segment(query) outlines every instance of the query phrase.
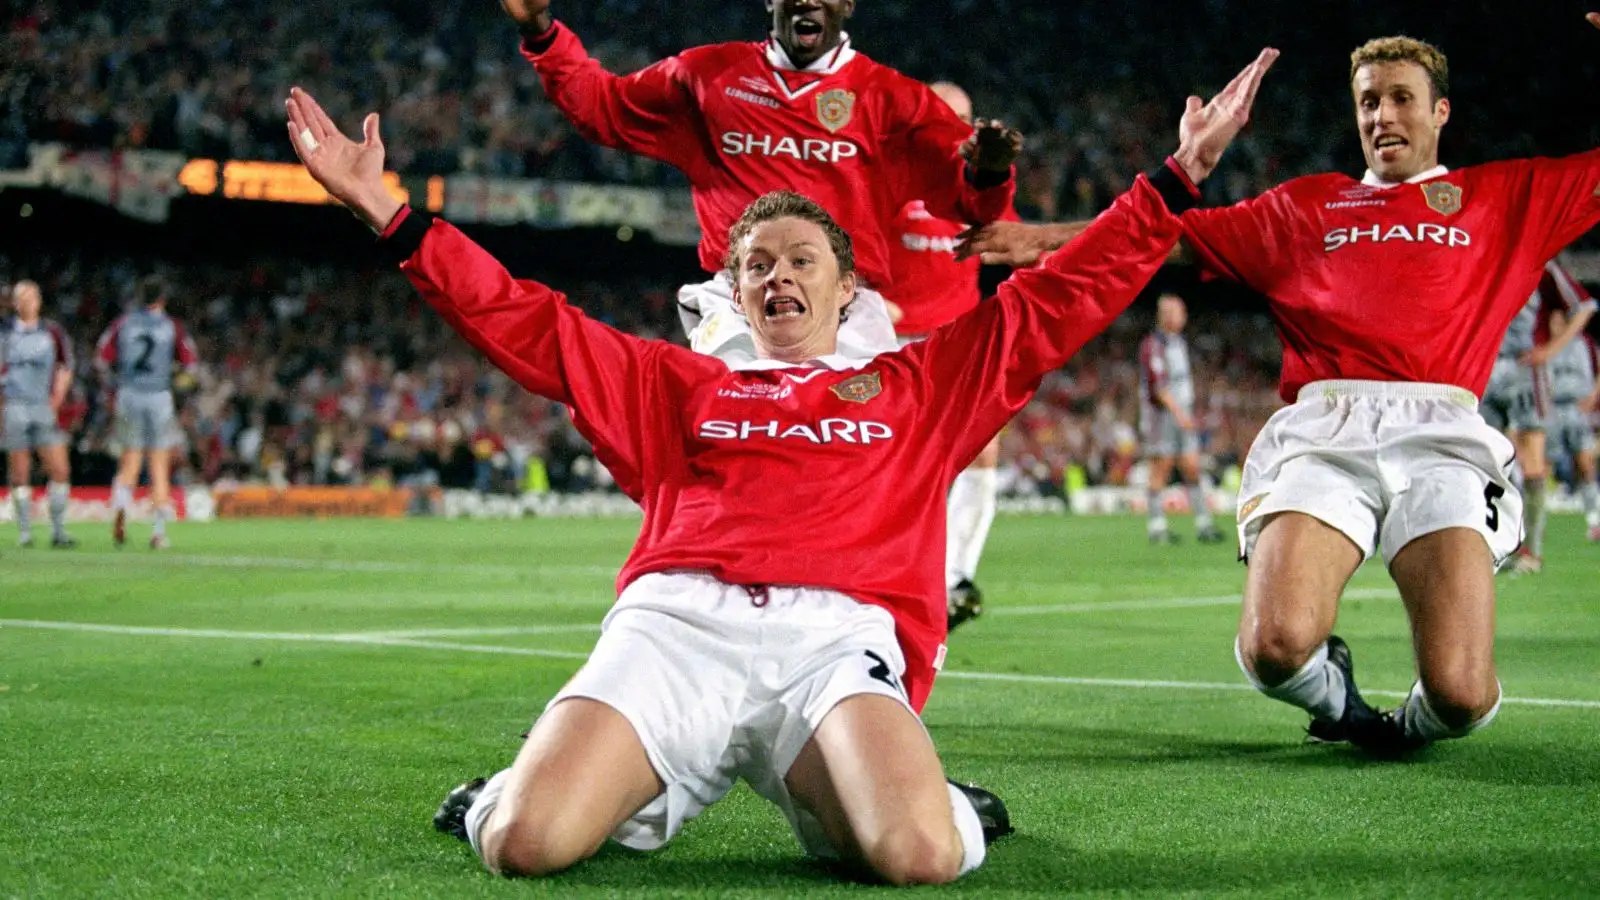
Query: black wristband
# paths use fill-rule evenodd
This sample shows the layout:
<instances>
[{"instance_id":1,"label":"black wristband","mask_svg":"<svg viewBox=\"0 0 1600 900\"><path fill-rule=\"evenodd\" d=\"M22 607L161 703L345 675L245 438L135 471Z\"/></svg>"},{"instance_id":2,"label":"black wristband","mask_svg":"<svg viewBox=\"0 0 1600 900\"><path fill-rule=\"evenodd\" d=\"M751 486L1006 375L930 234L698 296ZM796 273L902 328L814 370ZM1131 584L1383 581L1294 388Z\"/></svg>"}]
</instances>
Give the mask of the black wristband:
<instances>
[{"instance_id":1,"label":"black wristband","mask_svg":"<svg viewBox=\"0 0 1600 900\"><path fill-rule=\"evenodd\" d=\"M388 237L381 239L380 246L383 253L398 263L402 263L411 258L420 247L433 221L433 216L412 207L405 217Z\"/></svg>"},{"instance_id":2,"label":"black wristband","mask_svg":"<svg viewBox=\"0 0 1600 900\"><path fill-rule=\"evenodd\" d=\"M1187 183L1186 179L1173 170L1169 163L1164 163L1146 173L1146 177L1161 196L1168 210L1174 215L1179 215L1197 206L1199 201L1196 191Z\"/></svg>"},{"instance_id":3,"label":"black wristband","mask_svg":"<svg viewBox=\"0 0 1600 900\"><path fill-rule=\"evenodd\" d=\"M978 169L970 164L966 164L964 172L966 179L970 185L979 190L985 190L1005 184L1012 177L1010 168L998 171Z\"/></svg>"},{"instance_id":4,"label":"black wristband","mask_svg":"<svg viewBox=\"0 0 1600 900\"><path fill-rule=\"evenodd\" d=\"M526 51L535 55L542 54L550 49L553 45L559 34L556 21L552 20L552 24L549 28L537 33L529 33L529 31L520 31L523 45Z\"/></svg>"}]
</instances>

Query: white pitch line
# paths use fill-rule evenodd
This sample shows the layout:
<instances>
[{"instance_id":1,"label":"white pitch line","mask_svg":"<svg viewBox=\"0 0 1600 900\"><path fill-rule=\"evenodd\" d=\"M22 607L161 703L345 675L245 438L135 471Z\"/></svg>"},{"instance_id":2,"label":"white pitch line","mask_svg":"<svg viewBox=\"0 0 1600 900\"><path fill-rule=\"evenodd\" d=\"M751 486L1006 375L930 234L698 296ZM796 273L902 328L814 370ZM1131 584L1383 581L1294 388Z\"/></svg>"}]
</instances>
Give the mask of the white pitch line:
<instances>
[{"instance_id":1,"label":"white pitch line","mask_svg":"<svg viewBox=\"0 0 1600 900\"><path fill-rule=\"evenodd\" d=\"M476 653L584 660L589 657L586 653L503 646L378 637L358 634L331 634L276 632L258 632L112 625L73 622L0 619L0 628L20 628L129 635L279 641L403 647ZM1240 682L1205 682L1037 675L962 671L946 671L940 674L942 679L1068 686L1225 691L1252 691L1254 687ZM1600 700L1503 697L1504 704L1558 708L1600 709ZM1398 698L1407 696L1409 692L1364 689L1362 694Z\"/></svg>"},{"instance_id":2,"label":"white pitch line","mask_svg":"<svg viewBox=\"0 0 1600 900\"><path fill-rule=\"evenodd\" d=\"M1203 596L1041 605L1018 605L1000 604L987 606L984 615L1040 615L1070 613L1091 613L1105 611L1121 611L1239 605L1242 594L1236 593ZM1399 599L1398 591L1394 587L1354 588L1345 592L1342 598L1350 600L1379 599Z\"/></svg>"},{"instance_id":3,"label":"white pitch line","mask_svg":"<svg viewBox=\"0 0 1600 900\"><path fill-rule=\"evenodd\" d=\"M78 552L66 557L54 554L19 554L9 558L13 560L46 560L53 564L65 560L122 565L197 566L221 568L270 568L309 571L458 574L511 577L544 574L603 575L615 577L619 569L615 566L530 564L526 566L385 560L354 560L248 556L240 555L218 556L195 554L150 554Z\"/></svg>"},{"instance_id":4,"label":"white pitch line","mask_svg":"<svg viewBox=\"0 0 1600 900\"><path fill-rule=\"evenodd\" d=\"M601 628L599 623L517 627L451 628L395 630L389 631L353 632L347 635L354 638L398 639L419 638L487 636L505 636L597 632Z\"/></svg>"},{"instance_id":5,"label":"white pitch line","mask_svg":"<svg viewBox=\"0 0 1600 900\"><path fill-rule=\"evenodd\" d=\"M582 652L444 642L361 634L265 632L110 625L93 623L0 619L0 628L19 628L141 636L321 643L367 646L403 647L543 657L561 659L586 660L590 654Z\"/></svg>"}]
</instances>

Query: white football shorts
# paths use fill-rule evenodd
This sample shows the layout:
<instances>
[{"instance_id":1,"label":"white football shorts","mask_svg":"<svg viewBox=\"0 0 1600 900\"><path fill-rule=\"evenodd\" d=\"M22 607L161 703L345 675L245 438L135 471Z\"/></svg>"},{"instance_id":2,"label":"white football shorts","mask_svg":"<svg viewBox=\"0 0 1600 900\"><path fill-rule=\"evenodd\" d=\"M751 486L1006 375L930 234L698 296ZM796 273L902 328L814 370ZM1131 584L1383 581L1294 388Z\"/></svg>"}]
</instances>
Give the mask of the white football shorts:
<instances>
[{"instance_id":1,"label":"white football shorts","mask_svg":"<svg viewBox=\"0 0 1600 900\"><path fill-rule=\"evenodd\" d=\"M1267 517L1290 510L1310 515L1345 533L1369 559L1381 546L1385 564L1414 539L1448 528L1464 526L1482 534L1498 566L1522 541L1522 500L1509 475L1515 453L1509 440L1482 419L1475 395L1454 386L1364 381L1321 381L1303 387L1296 402L1278 411L1263 428L1247 456L1239 496L1238 530L1242 557L1247 559Z\"/></svg>"},{"instance_id":2,"label":"white football shorts","mask_svg":"<svg viewBox=\"0 0 1600 900\"><path fill-rule=\"evenodd\" d=\"M805 851L822 858L838 858L815 818L792 803L783 778L828 712L842 700L858 694L878 694L899 700L914 717L901 689L904 662L889 611L829 590L776 586L754 590L726 584L700 571L648 574L629 584L605 620L602 633L588 661L546 708L572 697L591 698L615 708L631 723L666 790L616 831L612 839L632 849L647 850L662 847L690 819L725 795L739 778L781 809Z\"/></svg>"},{"instance_id":3,"label":"white football shorts","mask_svg":"<svg viewBox=\"0 0 1600 900\"><path fill-rule=\"evenodd\" d=\"M756 359L756 354L749 324L735 300L733 282L727 272L721 272L708 281L683 286L678 293L679 316L691 347L695 352L716 357L733 364ZM868 359L900 348L882 295L870 288L859 287L839 332L837 353L851 359Z\"/></svg>"}]
</instances>

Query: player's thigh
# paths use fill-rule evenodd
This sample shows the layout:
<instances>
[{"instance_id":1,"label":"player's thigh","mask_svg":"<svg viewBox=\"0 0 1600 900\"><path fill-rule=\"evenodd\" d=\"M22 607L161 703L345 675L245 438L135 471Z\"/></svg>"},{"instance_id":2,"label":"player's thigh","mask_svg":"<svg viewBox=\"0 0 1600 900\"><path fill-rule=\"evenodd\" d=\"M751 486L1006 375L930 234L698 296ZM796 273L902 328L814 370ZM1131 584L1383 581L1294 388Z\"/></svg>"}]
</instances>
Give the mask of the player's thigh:
<instances>
[{"instance_id":1,"label":"player's thigh","mask_svg":"<svg viewBox=\"0 0 1600 900\"><path fill-rule=\"evenodd\" d=\"M1190 484L1198 484L1200 475L1200 461L1198 451L1191 448L1186 448L1184 453L1177 459L1181 473L1186 482Z\"/></svg>"},{"instance_id":2,"label":"player's thigh","mask_svg":"<svg viewBox=\"0 0 1600 900\"><path fill-rule=\"evenodd\" d=\"M1173 456L1164 451L1168 448L1161 447L1147 456L1147 481L1150 489L1159 491L1165 489L1169 483L1174 461Z\"/></svg>"},{"instance_id":3,"label":"player's thigh","mask_svg":"<svg viewBox=\"0 0 1600 900\"><path fill-rule=\"evenodd\" d=\"M1296 671L1328 637L1335 623L1339 598L1347 582L1364 560L1364 550L1340 529L1305 512L1288 511L1274 514L1260 524L1249 559L1239 630L1240 648L1245 664L1266 681L1273 682Z\"/></svg>"},{"instance_id":4,"label":"player's thigh","mask_svg":"<svg viewBox=\"0 0 1600 900\"><path fill-rule=\"evenodd\" d=\"M1419 675L1430 695L1462 709L1483 709L1493 702L1495 695L1494 641L1495 621L1494 559L1488 543L1476 528L1456 527L1430 532L1406 544L1390 561L1390 571L1398 586L1410 620Z\"/></svg>"},{"instance_id":5,"label":"player's thigh","mask_svg":"<svg viewBox=\"0 0 1600 900\"><path fill-rule=\"evenodd\" d=\"M892 880L913 859L959 861L961 849L942 766L926 729L902 700L881 694L858 694L842 700L829 711L799 753L784 780L792 798L816 817L831 845L845 855L861 859Z\"/></svg>"},{"instance_id":6,"label":"player's thigh","mask_svg":"<svg viewBox=\"0 0 1600 900\"><path fill-rule=\"evenodd\" d=\"M593 854L618 827L661 792L662 786L631 723L622 713L601 701L572 696L557 703L538 719L512 766L502 797L481 836L485 858L494 867L530 875L561 869Z\"/></svg>"}]
</instances>

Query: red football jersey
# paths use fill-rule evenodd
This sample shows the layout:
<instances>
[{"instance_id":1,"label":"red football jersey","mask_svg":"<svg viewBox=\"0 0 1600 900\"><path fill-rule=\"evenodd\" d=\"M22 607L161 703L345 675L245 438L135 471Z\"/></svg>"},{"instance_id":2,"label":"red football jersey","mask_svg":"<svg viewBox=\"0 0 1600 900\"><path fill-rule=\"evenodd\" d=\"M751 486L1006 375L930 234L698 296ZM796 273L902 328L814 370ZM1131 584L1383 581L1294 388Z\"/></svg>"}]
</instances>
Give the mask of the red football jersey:
<instances>
[{"instance_id":1,"label":"red football jersey","mask_svg":"<svg viewBox=\"0 0 1600 900\"><path fill-rule=\"evenodd\" d=\"M905 685L914 708L922 708L939 664L947 617L944 587L945 493L954 478L1037 389L1039 382L1123 311L1158 269L1181 233L1181 224L1144 176L1081 236L1038 267L1015 273L989 302L909 348L864 361L831 357L803 367L775 363L742 371L667 342L639 339L588 319L559 294L538 283L514 280L493 257L446 223L438 222L396 244L410 280L454 328L526 389L572 406L574 422L625 492L643 507L644 521L636 544L618 579L618 591L646 572L702 570L727 583L801 585L835 590L891 611L907 663Z\"/></svg>"},{"instance_id":2,"label":"red football jersey","mask_svg":"<svg viewBox=\"0 0 1600 900\"><path fill-rule=\"evenodd\" d=\"M1284 349L1281 395L1291 402L1304 384L1330 378L1451 384L1482 395L1506 327L1538 285L1545 262L1599 221L1600 150L1568 157L1504 161L1447 172L1440 168L1402 185L1367 184L1337 173L1298 178L1235 206L1185 213L1185 241L1211 272L1242 282L1268 299Z\"/></svg>"},{"instance_id":3,"label":"red football jersey","mask_svg":"<svg viewBox=\"0 0 1600 900\"><path fill-rule=\"evenodd\" d=\"M966 228L965 224L935 217L919 199L903 207L890 226L890 257L894 300L904 315L894 326L901 335L925 335L974 308L980 300L979 276L982 262L975 256L963 261L955 258L957 238Z\"/></svg>"},{"instance_id":4,"label":"red football jersey","mask_svg":"<svg viewBox=\"0 0 1600 900\"><path fill-rule=\"evenodd\" d=\"M847 41L805 71L796 71L776 43L729 43L693 48L624 77L608 73L586 51L576 35L557 22L551 43L542 53L522 48L540 75L549 98L588 140L659 159L683 171L688 177L701 230L700 261L706 272L722 271L729 229L752 200L771 191L791 189L821 204L854 239L857 269L869 285L888 295L892 278L884 227L909 198L921 198L940 217L981 223L993 220L1009 207L1014 189L1011 179L982 191L968 183L958 148L973 132L927 86L855 52Z\"/></svg>"}]
</instances>

